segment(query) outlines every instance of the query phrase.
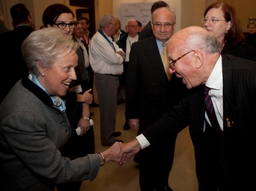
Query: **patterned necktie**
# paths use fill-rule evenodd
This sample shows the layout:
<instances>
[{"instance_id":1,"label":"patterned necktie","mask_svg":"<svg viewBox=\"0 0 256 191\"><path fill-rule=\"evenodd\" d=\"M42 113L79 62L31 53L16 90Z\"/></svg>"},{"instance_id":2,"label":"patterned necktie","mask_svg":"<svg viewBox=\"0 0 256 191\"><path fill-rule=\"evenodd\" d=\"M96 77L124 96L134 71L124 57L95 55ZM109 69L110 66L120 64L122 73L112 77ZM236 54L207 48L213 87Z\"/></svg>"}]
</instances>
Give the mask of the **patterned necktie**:
<instances>
[{"instance_id":1,"label":"patterned necktie","mask_svg":"<svg viewBox=\"0 0 256 191\"><path fill-rule=\"evenodd\" d=\"M204 87L204 93L205 109L207 113L207 115L211 123L213 129L215 130L217 137L219 145L219 158L222 180L225 183L227 183L229 178L228 173L226 155L225 145L224 142L224 138L222 130L221 130L216 116L211 98L209 95L209 90L211 89L205 86Z\"/></svg>"},{"instance_id":2,"label":"patterned necktie","mask_svg":"<svg viewBox=\"0 0 256 191\"><path fill-rule=\"evenodd\" d=\"M169 71L169 64L166 51L166 44L164 41L162 44L163 48L161 53L161 57L162 61L165 71L166 74L169 81L170 81L171 77L171 75Z\"/></svg>"}]
</instances>

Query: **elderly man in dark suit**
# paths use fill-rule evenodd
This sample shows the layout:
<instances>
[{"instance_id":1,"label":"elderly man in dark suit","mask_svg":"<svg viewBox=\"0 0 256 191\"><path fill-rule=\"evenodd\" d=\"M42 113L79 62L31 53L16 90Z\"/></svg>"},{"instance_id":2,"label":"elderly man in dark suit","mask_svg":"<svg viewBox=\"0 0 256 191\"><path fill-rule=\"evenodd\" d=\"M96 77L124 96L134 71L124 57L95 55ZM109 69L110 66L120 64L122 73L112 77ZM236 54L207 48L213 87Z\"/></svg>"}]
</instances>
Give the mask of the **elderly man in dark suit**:
<instances>
[{"instance_id":1,"label":"elderly man in dark suit","mask_svg":"<svg viewBox=\"0 0 256 191\"><path fill-rule=\"evenodd\" d=\"M119 79L118 96L122 94L122 91L124 91L124 98L125 96L125 90L126 82L127 70L129 63L129 57L131 49L133 43L138 41L139 35L139 27L137 21L134 19L130 19L126 21L125 28L126 32L122 37L121 39L117 41L118 46L125 52L126 58L125 56L125 61L123 65L124 67L123 73L121 74ZM126 121L123 127L124 130L128 130L130 129L127 120ZM119 103L121 100L118 99Z\"/></svg>"},{"instance_id":2,"label":"elderly man in dark suit","mask_svg":"<svg viewBox=\"0 0 256 191\"><path fill-rule=\"evenodd\" d=\"M168 43L167 51L169 60L170 72L175 72L176 76L181 78L188 89L193 89L190 95L184 98L179 105L174 107L159 120L135 139L123 147L125 152L131 152L135 153L149 145L153 146L163 139L167 139L167 134L175 134L189 125L190 135L194 146L196 162L196 169L199 186L199 191L236 190L253 190L255 187L255 176L250 174L256 170L255 142L256 126L255 115L256 117L256 62L228 55L221 55L220 53L222 48L216 38L211 35L201 27L192 26L179 31L172 36ZM158 155L161 159L164 155ZM207 111L211 108L211 113Z\"/></svg>"},{"instance_id":3,"label":"elderly man in dark suit","mask_svg":"<svg viewBox=\"0 0 256 191\"><path fill-rule=\"evenodd\" d=\"M8 75L0 75L0 87L1 91L0 98L0 104L4 98L9 91L16 82L23 77L28 74L28 70L23 59L21 51L21 45L25 38L34 30L32 27L33 24L30 12L24 4L19 3L11 7L10 11L13 20L13 24L14 30L4 33L0 35L0 43L1 41L0 50L0 54L2 61L1 70Z\"/></svg>"},{"instance_id":4,"label":"elderly man in dark suit","mask_svg":"<svg viewBox=\"0 0 256 191\"><path fill-rule=\"evenodd\" d=\"M151 22L154 36L148 38L137 42L133 43L130 54L126 83L126 117L129 121L130 128L141 133L151 125L173 106L177 104L184 95L186 90L180 79L175 76L169 76L166 70L166 61L164 57L161 60L161 55L165 50L161 43L166 43L173 34L176 17L173 11L166 7L157 9L153 13ZM156 191L172 190L168 184L169 175L172 165L176 136L178 134L171 134L168 139L164 139L157 144L144 150L139 154L140 186L142 191ZM168 150L164 149L168 146Z\"/></svg>"}]
</instances>

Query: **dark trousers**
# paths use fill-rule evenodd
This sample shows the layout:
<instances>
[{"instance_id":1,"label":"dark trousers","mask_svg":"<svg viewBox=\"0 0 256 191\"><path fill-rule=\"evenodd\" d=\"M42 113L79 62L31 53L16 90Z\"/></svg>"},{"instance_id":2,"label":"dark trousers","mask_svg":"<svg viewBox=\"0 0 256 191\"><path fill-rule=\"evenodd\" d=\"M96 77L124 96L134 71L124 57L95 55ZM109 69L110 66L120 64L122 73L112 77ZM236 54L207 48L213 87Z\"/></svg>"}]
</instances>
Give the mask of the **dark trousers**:
<instances>
[{"instance_id":1,"label":"dark trousers","mask_svg":"<svg viewBox=\"0 0 256 191\"><path fill-rule=\"evenodd\" d=\"M165 188L163 187L168 187L168 183L169 175L172 165L173 161L175 145L177 134L173 135L168 135L168 138L166 138L151 146L145 149L140 152L140 160L139 179L141 191L147 191L162 190Z\"/></svg>"}]
</instances>

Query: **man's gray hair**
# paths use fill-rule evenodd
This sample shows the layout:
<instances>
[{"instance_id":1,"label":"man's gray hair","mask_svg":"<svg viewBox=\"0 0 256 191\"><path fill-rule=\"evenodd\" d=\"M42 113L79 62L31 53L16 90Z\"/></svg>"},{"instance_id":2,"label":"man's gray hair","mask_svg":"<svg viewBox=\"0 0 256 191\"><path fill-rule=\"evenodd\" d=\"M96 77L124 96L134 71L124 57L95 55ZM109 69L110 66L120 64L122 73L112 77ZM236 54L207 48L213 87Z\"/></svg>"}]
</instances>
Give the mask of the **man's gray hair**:
<instances>
[{"instance_id":1,"label":"man's gray hair","mask_svg":"<svg viewBox=\"0 0 256 191\"><path fill-rule=\"evenodd\" d=\"M99 23L99 27L102 28L106 27L109 23L111 23L114 18L115 20L115 17L111 15L107 14L106 14L100 19Z\"/></svg>"}]
</instances>

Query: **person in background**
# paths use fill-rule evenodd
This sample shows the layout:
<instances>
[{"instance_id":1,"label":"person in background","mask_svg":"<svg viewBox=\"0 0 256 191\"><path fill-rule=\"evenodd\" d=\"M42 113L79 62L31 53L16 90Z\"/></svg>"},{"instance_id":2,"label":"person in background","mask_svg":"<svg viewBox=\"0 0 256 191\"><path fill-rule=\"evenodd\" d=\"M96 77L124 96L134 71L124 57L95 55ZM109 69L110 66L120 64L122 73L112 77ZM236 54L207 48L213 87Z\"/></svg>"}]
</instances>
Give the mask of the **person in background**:
<instances>
[{"instance_id":1,"label":"person in background","mask_svg":"<svg viewBox=\"0 0 256 191\"><path fill-rule=\"evenodd\" d=\"M139 40L141 40L151 36L153 36L152 29L151 21L149 21L143 28L140 33ZM164 1L156 1L156 3L155 1L151 7L151 15L157 8L164 7L169 7L169 5Z\"/></svg>"},{"instance_id":2,"label":"person in background","mask_svg":"<svg viewBox=\"0 0 256 191\"><path fill-rule=\"evenodd\" d=\"M78 20L78 21L82 26L83 32L83 36L81 38L88 47L90 43L90 41L91 39L94 34L92 31L89 31L90 24L90 20L86 17L80 17Z\"/></svg>"},{"instance_id":3,"label":"person in background","mask_svg":"<svg viewBox=\"0 0 256 191\"><path fill-rule=\"evenodd\" d=\"M121 29L121 23L119 19L117 18L116 17L117 25L116 30L114 35L112 37L113 41L117 43L126 33L125 31ZM122 79L122 75L120 75L119 82L119 85L117 91L117 105L119 105L121 103L125 103L125 93L122 87L122 85L121 86L120 83L122 84Z\"/></svg>"},{"instance_id":4,"label":"person in background","mask_svg":"<svg viewBox=\"0 0 256 191\"><path fill-rule=\"evenodd\" d=\"M254 20L252 21L250 21L247 26L248 32L249 33L246 37L246 42L251 45L255 47L256 49L256 21Z\"/></svg>"},{"instance_id":5,"label":"person in background","mask_svg":"<svg viewBox=\"0 0 256 191\"><path fill-rule=\"evenodd\" d=\"M126 117L129 123L129 127L139 134L145 130L156 121L173 106L175 106L184 96L186 92L186 88L180 79L175 76L171 76L168 69L168 62L165 50L165 46L169 39L173 34L176 21L176 16L174 12L167 7L162 7L155 10L152 14L152 21L151 19L152 30L154 35L143 40L133 43L130 54L129 63L126 80ZM173 161L175 145L177 134L173 133L174 134L169 134L168 138L160 140L158 143L141 151L134 157L134 161L139 163L139 180L141 191L171 191L168 181Z\"/></svg>"},{"instance_id":6,"label":"person in background","mask_svg":"<svg viewBox=\"0 0 256 191\"><path fill-rule=\"evenodd\" d=\"M126 58L125 56L125 61L123 65L124 67L123 73L121 74L119 79L118 96L123 93L124 95L122 99L122 97L118 97L118 102L124 103L126 95L125 94L126 79L127 73L127 69L129 64L129 60L131 48L133 43L138 41L139 35L139 27L137 21L134 19L130 19L126 21L126 23L125 28L126 32L122 37L121 39L117 41L118 46L125 52ZM129 130L129 124L126 118L126 121L123 127L124 130ZM123 102L122 100L123 98Z\"/></svg>"},{"instance_id":7,"label":"person in background","mask_svg":"<svg viewBox=\"0 0 256 191\"><path fill-rule=\"evenodd\" d=\"M111 161L116 162L120 151L120 143L116 143L107 150L100 153L91 154L72 160L61 155L61 150L67 142L71 134L71 128L66 116L65 110L66 108L64 101L60 98L65 96L72 81L77 79L75 71L75 67L77 67L78 58L76 51L78 44L73 39L71 35L65 35L60 31L52 27L48 27L33 32L25 39L21 47L22 53L30 74L17 82L0 105L0 184L2 190L22 190L26 191L33 190L53 191L55 184L87 180L92 180L96 177L100 167L105 163ZM83 144L79 149L83 149Z\"/></svg>"},{"instance_id":8,"label":"person in background","mask_svg":"<svg viewBox=\"0 0 256 191\"><path fill-rule=\"evenodd\" d=\"M10 31L10 28L9 30L6 26L5 28L4 21L4 17L2 13L0 13L0 34Z\"/></svg>"},{"instance_id":9,"label":"person in background","mask_svg":"<svg viewBox=\"0 0 256 191\"><path fill-rule=\"evenodd\" d=\"M75 39L78 43L83 51L84 58L85 62L84 64L86 68L89 67L89 63L88 48L87 44L80 38L83 36L83 30L82 25L78 22L76 26L73 31L72 35L73 35Z\"/></svg>"},{"instance_id":10,"label":"person in background","mask_svg":"<svg viewBox=\"0 0 256 191\"><path fill-rule=\"evenodd\" d=\"M34 31L32 27L33 21L30 12L24 4L20 3L14 5L10 8L10 12L12 17L12 22L14 29L11 31L0 34L0 50L1 62L6 64L1 64L1 70L11 75L0 75L0 87L1 91L0 96L0 103L1 103L9 91L16 82L23 77L28 75L28 71L21 52L21 45L24 40L30 33Z\"/></svg>"},{"instance_id":11,"label":"person in background","mask_svg":"<svg viewBox=\"0 0 256 191\"><path fill-rule=\"evenodd\" d=\"M112 37L114 42L116 42L122 38L122 37L126 32L125 31L121 29L121 23L119 19L117 18L115 18L117 22L117 26L115 32L115 33Z\"/></svg>"},{"instance_id":12,"label":"person in background","mask_svg":"<svg viewBox=\"0 0 256 191\"><path fill-rule=\"evenodd\" d=\"M176 76L182 79L182 81L188 89L192 89L189 95L184 98L177 106L173 107L148 129L128 143L122 145L124 152L133 154L144 148L149 148L155 145L163 139L167 139L169 134L175 134L188 126L194 149L196 164L196 172L198 180L198 190L203 191L230 191L251 190L255 187L254 178L250 173L256 169L256 156L254 152L255 148L254 138L256 131L256 124L255 120L256 106L255 98L256 94L256 62L246 59L239 58L231 55L221 55L222 46L217 39L201 27L193 26L181 30L175 33L170 39L167 46L167 52L169 61L170 73L175 72ZM163 145L165 152L169 149L166 145ZM158 158L163 158L162 154ZM206 111L210 109L211 113ZM158 166L159 164L151 163Z\"/></svg>"},{"instance_id":13,"label":"person in background","mask_svg":"<svg viewBox=\"0 0 256 191\"><path fill-rule=\"evenodd\" d=\"M142 28L142 23L140 21L136 20L138 25L138 29L140 33L141 31L143 27Z\"/></svg>"},{"instance_id":14,"label":"person in background","mask_svg":"<svg viewBox=\"0 0 256 191\"><path fill-rule=\"evenodd\" d=\"M81 39L84 43L87 50L88 55L89 54L89 50L88 50L90 43L90 41L92 37L94 34L92 31L89 31L90 24L90 20L86 17L80 17L78 20L78 21L82 26L83 31L83 35L82 35ZM90 63L89 65L86 69L89 75L89 84L92 90L91 89L91 94L94 95L94 71L92 69ZM92 102L90 105L92 107L99 107L99 105L95 102L94 98ZM93 114L92 112L91 114Z\"/></svg>"},{"instance_id":15,"label":"person in background","mask_svg":"<svg viewBox=\"0 0 256 191\"><path fill-rule=\"evenodd\" d=\"M204 24L204 28L211 34L215 36L221 44L222 48L221 54L230 54L239 57L256 61L256 48L253 47L245 42L245 37L243 33L238 19L236 13L235 9L230 5L226 3L216 2L209 5L206 9L204 13L204 17L201 22Z\"/></svg>"},{"instance_id":16,"label":"person in background","mask_svg":"<svg viewBox=\"0 0 256 191\"><path fill-rule=\"evenodd\" d=\"M75 149L79 149L78 150L77 152L81 155L84 155L92 153L96 152L95 151L95 141L93 125L91 125L91 126L87 132L80 138L75 140ZM81 36L83 35L83 31L82 26L79 22L75 28L74 27L73 35L76 40L82 49L84 54L84 59L86 60L85 65L86 68L90 67L89 66L89 58L87 50L88 48L85 43L81 40ZM74 154L74 148L71 147L69 152ZM79 145L84 145L85 147L81 152L81 149L79 147ZM75 155L74 158L76 157ZM91 104L90 105L91 107Z\"/></svg>"},{"instance_id":17,"label":"person in background","mask_svg":"<svg viewBox=\"0 0 256 191\"><path fill-rule=\"evenodd\" d=\"M116 140L115 137L120 136L122 132L115 132L116 121L117 99L117 91L119 83L119 77L123 71L123 64L125 57L125 55L122 49L118 47L116 43L112 41L112 36L114 35L117 28L117 22L116 18L111 15L106 14L102 17L99 22L100 29L97 31L91 40L89 48L89 61L93 70L95 73L95 81L98 94L99 101L100 119L100 126L101 142L102 146L108 146L112 145L115 141L123 141L121 140Z\"/></svg>"},{"instance_id":18,"label":"person in background","mask_svg":"<svg viewBox=\"0 0 256 191\"><path fill-rule=\"evenodd\" d=\"M87 51L82 49L81 45L77 47L76 53L78 57L78 64L75 70L77 78L70 83L68 92L65 97L66 105L66 112L72 131L71 136L67 144L63 147L61 151L63 156L68 157L72 160L76 158L85 156L86 154L94 152L95 147L94 144L94 135L93 130L90 126L90 115L89 106L92 101L92 96L90 93L91 90L89 86L88 80L88 76L86 70L86 65L88 66L89 62L88 58ZM56 3L48 6L43 13L42 19L45 27L51 27L62 32L63 34L72 36L73 38L74 41L78 42L76 38L72 35L75 27L77 26L77 22L74 21L74 15L71 9L65 5ZM70 183L62 184L57 185L59 191L71 190L79 190L82 183L82 181L78 181ZM86 97L86 101L84 102L79 101L81 96ZM77 134L76 130L80 128L82 132ZM84 146L83 150L80 146Z\"/></svg>"},{"instance_id":19,"label":"person in background","mask_svg":"<svg viewBox=\"0 0 256 191\"><path fill-rule=\"evenodd\" d=\"M256 33L256 20L252 20L248 22L250 23L247 24L248 33L250 34L252 34Z\"/></svg>"}]
</instances>

